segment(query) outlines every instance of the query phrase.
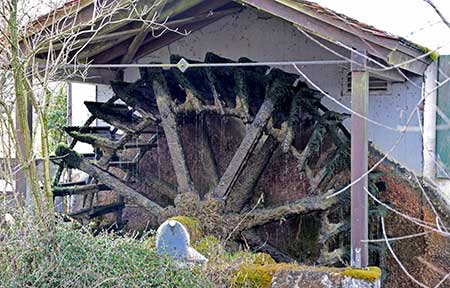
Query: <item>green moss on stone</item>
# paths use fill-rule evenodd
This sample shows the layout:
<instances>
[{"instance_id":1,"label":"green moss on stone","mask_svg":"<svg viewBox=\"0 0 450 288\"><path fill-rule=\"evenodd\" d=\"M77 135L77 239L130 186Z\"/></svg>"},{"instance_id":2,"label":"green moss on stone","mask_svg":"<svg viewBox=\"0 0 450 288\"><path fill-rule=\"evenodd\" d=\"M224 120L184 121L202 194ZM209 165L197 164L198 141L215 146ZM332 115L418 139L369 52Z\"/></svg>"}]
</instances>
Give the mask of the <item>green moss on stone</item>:
<instances>
[{"instance_id":1,"label":"green moss on stone","mask_svg":"<svg viewBox=\"0 0 450 288\"><path fill-rule=\"evenodd\" d=\"M381 273L382 273L380 268L379 267L375 267L371 266L373 267L369 267L366 269L358 269L349 267L344 270L341 274L341 275L351 277L356 279L360 279L368 281L373 282L381 278Z\"/></svg>"},{"instance_id":2,"label":"green moss on stone","mask_svg":"<svg viewBox=\"0 0 450 288\"><path fill-rule=\"evenodd\" d=\"M272 282L272 279L276 272L281 271L291 270L292 271L301 270L303 267L295 264L279 263L277 264L256 265L254 264L247 265L243 265L237 270L236 270L234 275L230 282L231 286L236 287L261 288L270 287Z\"/></svg>"},{"instance_id":3,"label":"green moss on stone","mask_svg":"<svg viewBox=\"0 0 450 288\"><path fill-rule=\"evenodd\" d=\"M200 240L201 236L202 236L202 232L199 220L196 219L196 218L184 216L174 216L176 217L171 217L170 220L174 220L179 222L185 226L188 230L190 237L191 243L195 243Z\"/></svg>"}]
</instances>

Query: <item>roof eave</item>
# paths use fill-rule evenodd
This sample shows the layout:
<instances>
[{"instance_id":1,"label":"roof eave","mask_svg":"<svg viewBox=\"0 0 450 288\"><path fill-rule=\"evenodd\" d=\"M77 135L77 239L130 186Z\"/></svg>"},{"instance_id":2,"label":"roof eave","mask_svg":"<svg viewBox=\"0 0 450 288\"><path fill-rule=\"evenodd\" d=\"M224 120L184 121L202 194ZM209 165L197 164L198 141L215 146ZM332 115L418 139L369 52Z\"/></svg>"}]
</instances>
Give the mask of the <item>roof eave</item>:
<instances>
[{"instance_id":1,"label":"roof eave","mask_svg":"<svg viewBox=\"0 0 450 288\"><path fill-rule=\"evenodd\" d=\"M373 30L378 33L370 33L365 29L357 28L334 17L328 17L302 4L303 0L234 0L260 10L287 21L293 24L298 28L313 34L321 38L337 45L365 51L370 55L374 56L383 60L387 63L418 75L422 75L428 66L432 61L426 54L425 50L417 49L418 45L408 41L409 45L405 45L405 40L387 33L381 37L379 30Z\"/></svg>"}]
</instances>

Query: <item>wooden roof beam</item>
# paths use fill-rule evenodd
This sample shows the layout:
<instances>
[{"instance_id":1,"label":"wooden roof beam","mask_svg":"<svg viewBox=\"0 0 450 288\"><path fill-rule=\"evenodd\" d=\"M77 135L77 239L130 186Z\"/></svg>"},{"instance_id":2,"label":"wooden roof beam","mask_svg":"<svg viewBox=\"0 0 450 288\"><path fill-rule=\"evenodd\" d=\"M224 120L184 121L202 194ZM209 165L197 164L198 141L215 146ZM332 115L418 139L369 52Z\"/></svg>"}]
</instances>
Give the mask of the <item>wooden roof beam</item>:
<instances>
[{"instance_id":1,"label":"wooden roof beam","mask_svg":"<svg viewBox=\"0 0 450 288\"><path fill-rule=\"evenodd\" d=\"M130 15L129 9L121 9L114 15L112 21L117 22L106 26L102 28L100 32L100 36L104 36L118 30L128 24L133 22L133 18L139 15ZM109 43L108 45L104 45L100 44L94 45L78 56L79 59L85 59L92 56L107 50L134 36L129 34L118 40L113 43ZM167 0L166 6L172 7L178 7L178 9L190 9L192 4L194 6L202 2L204 0L182 0L184 1ZM142 9L148 4L146 1L138 1L136 5L137 5L137 10ZM165 13L167 12L162 12L161 18L165 18L169 16L175 16L175 14L171 15ZM176 8L171 12L181 13ZM128 21L123 19L129 18L131 19ZM154 11L149 11L150 15ZM124 21L117 21L122 20Z\"/></svg>"},{"instance_id":2,"label":"wooden roof beam","mask_svg":"<svg viewBox=\"0 0 450 288\"><path fill-rule=\"evenodd\" d=\"M202 28L214 22L223 17L237 12L242 9L234 8L215 12L211 15L205 14L201 17L191 17L184 19L177 20L179 24L188 23L178 27L181 30L194 31ZM150 35L147 36L136 52L134 59L139 58L179 39L186 36L180 34L171 32L167 32L156 39ZM127 53L130 42L128 41L115 46L106 52L100 53L94 57L94 63L110 63L111 61L123 56ZM172 23L176 24L176 20Z\"/></svg>"},{"instance_id":3,"label":"wooden roof beam","mask_svg":"<svg viewBox=\"0 0 450 288\"><path fill-rule=\"evenodd\" d=\"M121 61L122 64L130 63L131 61L134 57L138 49L141 45L145 39L152 28L149 24L143 23L140 29L136 35L135 35L133 40L128 48L127 52L123 57ZM146 18L146 21L151 21L155 14L153 13L149 13ZM161 17L157 17L162 21L164 21L165 20ZM174 12L165 12L165 14L170 13L169 16L170 15ZM164 6L165 5L167 1L164 1L162 5Z\"/></svg>"}]
</instances>

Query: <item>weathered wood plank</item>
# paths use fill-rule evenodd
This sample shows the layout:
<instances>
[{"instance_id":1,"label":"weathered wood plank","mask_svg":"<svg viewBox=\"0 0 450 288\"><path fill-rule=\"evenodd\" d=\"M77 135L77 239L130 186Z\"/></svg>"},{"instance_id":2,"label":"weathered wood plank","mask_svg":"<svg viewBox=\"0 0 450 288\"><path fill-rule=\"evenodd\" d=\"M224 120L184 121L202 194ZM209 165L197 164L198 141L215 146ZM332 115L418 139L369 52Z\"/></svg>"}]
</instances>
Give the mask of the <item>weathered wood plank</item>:
<instances>
[{"instance_id":1,"label":"weathered wood plank","mask_svg":"<svg viewBox=\"0 0 450 288\"><path fill-rule=\"evenodd\" d=\"M218 185L212 194L213 197L218 198L223 198L227 196L247 162L249 157L256 146L262 134L264 128L271 117L274 107L272 100L267 97L261 106L253 122L247 129L246 134L221 179Z\"/></svg>"},{"instance_id":2,"label":"weathered wood plank","mask_svg":"<svg viewBox=\"0 0 450 288\"><path fill-rule=\"evenodd\" d=\"M92 102L86 101L85 104L91 114L98 118L103 120L108 123L117 128L130 133L137 133L153 124L154 125L158 125L150 119L143 119L133 114L133 112L125 105L116 104L110 105L106 105L106 103Z\"/></svg>"},{"instance_id":3,"label":"weathered wood plank","mask_svg":"<svg viewBox=\"0 0 450 288\"><path fill-rule=\"evenodd\" d=\"M325 194L318 196L314 196L304 197L299 200L283 205L277 207L263 208L256 209L248 213L240 214L237 215L234 213L225 214L225 218L230 217L230 223L232 218L237 216L240 224L236 231L237 232L243 231L264 224L282 219L284 219L290 215L303 214L309 213L315 211L324 211L335 205L337 200L334 198L327 199Z\"/></svg>"},{"instance_id":4,"label":"weathered wood plank","mask_svg":"<svg viewBox=\"0 0 450 288\"><path fill-rule=\"evenodd\" d=\"M254 152L249 159L247 164L234 186L232 193L228 196L226 206L227 211L237 212L242 210L249 199L263 172L269 163L276 148L279 147L279 142L272 136L263 137L265 138L260 140Z\"/></svg>"},{"instance_id":5,"label":"weathered wood plank","mask_svg":"<svg viewBox=\"0 0 450 288\"><path fill-rule=\"evenodd\" d=\"M110 190L110 188L105 185L101 184L84 184L86 185L69 186L65 186L59 187L57 186L52 189L53 191L53 196L55 197L59 196L80 195L84 195L96 193L96 192Z\"/></svg>"},{"instance_id":6,"label":"weathered wood plank","mask_svg":"<svg viewBox=\"0 0 450 288\"><path fill-rule=\"evenodd\" d=\"M90 219L104 215L110 213L115 212L119 210L120 211L125 207L124 203L118 202L120 203L116 203L105 205L99 206L91 208L86 208L69 214L70 217L77 218L85 218Z\"/></svg>"}]
</instances>

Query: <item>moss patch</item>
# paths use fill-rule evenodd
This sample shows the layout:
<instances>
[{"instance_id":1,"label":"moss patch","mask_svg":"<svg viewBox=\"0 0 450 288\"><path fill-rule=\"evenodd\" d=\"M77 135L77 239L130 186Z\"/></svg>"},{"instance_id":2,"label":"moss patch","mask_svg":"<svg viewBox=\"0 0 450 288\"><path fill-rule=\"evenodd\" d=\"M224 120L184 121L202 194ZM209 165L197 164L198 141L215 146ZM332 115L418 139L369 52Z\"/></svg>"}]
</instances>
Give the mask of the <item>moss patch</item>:
<instances>
[{"instance_id":1,"label":"moss patch","mask_svg":"<svg viewBox=\"0 0 450 288\"><path fill-rule=\"evenodd\" d=\"M55 151L55 155L59 157L64 157L65 162L69 168L78 168L82 160L82 156L73 150L69 148L66 144L59 144L56 149Z\"/></svg>"},{"instance_id":2,"label":"moss patch","mask_svg":"<svg viewBox=\"0 0 450 288\"><path fill-rule=\"evenodd\" d=\"M170 220L174 220L179 222L185 226L188 230L190 237L191 243L195 243L199 241L202 236L202 232L201 228L200 223L196 218L184 216L176 216L171 218L170 219Z\"/></svg>"},{"instance_id":3,"label":"moss patch","mask_svg":"<svg viewBox=\"0 0 450 288\"><path fill-rule=\"evenodd\" d=\"M288 270L292 271L301 270L303 267L295 264L279 263L277 264L255 265L256 264L247 265L243 265L237 270L235 272L233 279L231 279L230 283L232 287L250 287L260 288L270 287L274 274L278 271L284 271Z\"/></svg>"},{"instance_id":4,"label":"moss patch","mask_svg":"<svg viewBox=\"0 0 450 288\"><path fill-rule=\"evenodd\" d=\"M380 278L382 273L380 268L378 267L369 267L366 269L358 269L349 267L339 274L357 279L366 280L372 282L373 282Z\"/></svg>"},{"instance_id":5,"label":"moss patch","mask_svg":"<svg viewBox=\"0 0 450 288\"><path fill-rule=\"evenodd\" d=\"M210 256L215 254L218 250L219 242L217 238L211 235L207 235L209 236L204 237L198 241L196 245L194 245L194 248L200 253L204 255L209 258Z\"/></svg>"},{"instance_id":6,"label":"moss patch","mask_svg":"<svg viewBox=\"0 0 450 288\"><path fill-rule=\"evenodd\" d=\"M265 253L257 253L254 255L254 259L253 264L260 265L276 264L276 262L269 254Z\"/></svg>"},{"instance_id":7,"label":"moss patch","mask_svg":"<svg viewBox=\"0 0 450 288\"><path fill-rule=\"evenodd\" d=\"M439 53L437 51L433 51L430 49L426 47L419 45L416 44L417 48L418 48L425 54L430 53L428 52L432 51L428 56L428 58L434 62L438 60L439 56Z\"/></svg>"}]
</instances>

